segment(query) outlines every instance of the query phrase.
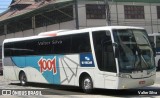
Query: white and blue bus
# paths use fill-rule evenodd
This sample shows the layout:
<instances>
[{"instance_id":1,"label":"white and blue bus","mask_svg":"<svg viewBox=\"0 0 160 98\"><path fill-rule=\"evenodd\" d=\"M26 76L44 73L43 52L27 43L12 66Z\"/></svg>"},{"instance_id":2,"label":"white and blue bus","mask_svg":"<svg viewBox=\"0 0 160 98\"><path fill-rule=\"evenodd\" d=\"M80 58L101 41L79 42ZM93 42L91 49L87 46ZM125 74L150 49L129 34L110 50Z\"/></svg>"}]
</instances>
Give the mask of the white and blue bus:
<instances>
[{"instance_id":1,"label":"white and blue bus","mask_svg":"<svg viewBox=\"0 0 160 98\"><path fill-rule=\"evenodd\" d=\"M93 88L116 89L125 89L141 87L153 85L155 81L156 71L154 60L154 54L149 40L146 31L142 28L138 27L120 26L106 26L104 27L100 27L90 28L78 30L68 30L54 31L42 33L37 36L19 38L5 39L2 47L3 55L2 57L4 69L4 78L12 80L20 80L21 85L24 85L28 82L33 82L53 84L62 85L68 85L79 86L87 93L91 92Z\"/></svg>"},{"instance_id":2,"label":"white and blue bus","mask_svg":"<svg viewBox=\"0 0 160 98\"><path fill-rule=\"evenodd\" d=\"M156 52L155 61L156 66L159 71L160 69L160 33L152 33L154 34L149 34L149 38L152 44L154 44L155 52Z\"/></svg>"}]
</instances>

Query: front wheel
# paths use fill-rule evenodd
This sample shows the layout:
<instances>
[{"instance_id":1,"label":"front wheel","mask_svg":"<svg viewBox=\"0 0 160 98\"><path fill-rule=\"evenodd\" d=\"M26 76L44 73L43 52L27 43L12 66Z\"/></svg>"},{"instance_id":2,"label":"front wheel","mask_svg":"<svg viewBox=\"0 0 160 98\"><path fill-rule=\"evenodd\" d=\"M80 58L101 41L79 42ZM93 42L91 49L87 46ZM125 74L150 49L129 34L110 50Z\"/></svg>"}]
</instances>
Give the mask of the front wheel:
<instances>
[{"instance_id":1,"label":"front wheel","mask_svg":"<svg viewBox=\"0 0 160 98\"><path fill-rule=\"evenodd\" d=\"M82 88L85 93L91 93L93 90L93 84L92 80L90 76L86 76L82 79L81 84L81 86Z\"/></svg>"},{"instance_id":2,"label":"front wheel","mask_svg":"<svg viewBox=\"0 0 160 98\"><path fill-rule=\"evenodd\" d=\"M20 73L20 79L19 77L20 81L20 84L23 86L27 84L27 78L24 72Z\"/></svg>"}]
</instances>

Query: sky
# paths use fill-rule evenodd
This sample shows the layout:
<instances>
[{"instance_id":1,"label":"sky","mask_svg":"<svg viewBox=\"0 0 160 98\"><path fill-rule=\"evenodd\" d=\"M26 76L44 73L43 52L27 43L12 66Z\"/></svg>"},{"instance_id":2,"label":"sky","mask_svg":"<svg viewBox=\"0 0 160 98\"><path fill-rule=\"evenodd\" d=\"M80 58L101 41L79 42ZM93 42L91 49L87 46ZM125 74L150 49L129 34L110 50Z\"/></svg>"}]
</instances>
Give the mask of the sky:
<instances>
[{"instance_id":1,"label":"sky","mask_svg":"<svg viewBox=\"0 0 160 98\"><path fill-rule=\"evenodd\" d=\"M10 4L12 0L0 0L0 13L1 13L7 10L9 5L10 5Z\"/></svg>"}]
</instances>

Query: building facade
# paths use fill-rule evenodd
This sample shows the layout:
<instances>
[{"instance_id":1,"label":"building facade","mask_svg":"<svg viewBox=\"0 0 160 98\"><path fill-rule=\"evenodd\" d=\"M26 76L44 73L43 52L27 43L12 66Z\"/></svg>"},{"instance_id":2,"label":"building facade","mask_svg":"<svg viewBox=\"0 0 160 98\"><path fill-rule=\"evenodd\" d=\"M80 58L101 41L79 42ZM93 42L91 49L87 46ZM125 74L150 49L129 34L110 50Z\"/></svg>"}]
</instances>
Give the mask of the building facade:
<instances>
[{"instance_id":1,"label":"building facade","mask_svg":"<svg viewBox=\"0 0 160 98\"><path fill-rule=\"evenodd\" d=\"M72 0L13 0L7 11L6 11L0 15L0 48L2 45L3 40L7 38L22 37L31 36L39 34L39 33L49 31L63 29L76 29L77 27L81 29L82 28L99 26L112 25L120 25L135 26L144 27L148 32L149 33L160 32L160 1L158 0L75 0L78 1Z\"/></svg>"}]
</instances>

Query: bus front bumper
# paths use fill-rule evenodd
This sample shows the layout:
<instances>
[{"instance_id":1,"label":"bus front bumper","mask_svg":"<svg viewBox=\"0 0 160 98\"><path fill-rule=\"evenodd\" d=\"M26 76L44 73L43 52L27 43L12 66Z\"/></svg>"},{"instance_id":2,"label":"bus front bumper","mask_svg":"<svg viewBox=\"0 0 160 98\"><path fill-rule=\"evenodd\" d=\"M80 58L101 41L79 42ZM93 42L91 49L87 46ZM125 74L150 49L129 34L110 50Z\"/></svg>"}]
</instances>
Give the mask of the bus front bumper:
<instances>
[{"instance_id":1,"label":"bus front bumper","mask_svg":"<svg viewBox=\"0 0 160 98\"><path fill-rule=\"evenodd\" d=\"M153 75L147 78L138 79L128 78L123 78L119 77L118 81L119 80L118 82L117 89L123 89L138 88L152 85L156 82L155 81L156 75Z\"/></svg>"}]
</instances>

